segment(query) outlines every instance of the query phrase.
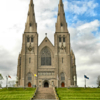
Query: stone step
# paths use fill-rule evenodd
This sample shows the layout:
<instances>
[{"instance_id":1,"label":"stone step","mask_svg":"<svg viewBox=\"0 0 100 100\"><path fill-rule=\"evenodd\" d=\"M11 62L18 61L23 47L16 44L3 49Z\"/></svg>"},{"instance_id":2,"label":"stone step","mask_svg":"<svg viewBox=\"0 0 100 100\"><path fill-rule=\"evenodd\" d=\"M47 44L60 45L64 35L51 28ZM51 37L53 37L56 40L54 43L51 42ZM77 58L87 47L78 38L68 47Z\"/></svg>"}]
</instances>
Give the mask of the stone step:
<instances>
[{"instance_id":1,"label":"stone step","mask_svg":"<svg viewBox=\"0 0 100 100\"><path fill-rule=\"evenodd\" d=\"M35 94L34 100L56 100L53 88L38 88L36 95Z\"/></svg>"},{"instance_id":2,"label":"stone step","mask_svg":"<svg viewBox=\"0 0 100 100\"><path fill-rule=\"evenodd\" d=\"M33 99L36 100L57 100L55 99Z\"/></svg>"}]
</instances>

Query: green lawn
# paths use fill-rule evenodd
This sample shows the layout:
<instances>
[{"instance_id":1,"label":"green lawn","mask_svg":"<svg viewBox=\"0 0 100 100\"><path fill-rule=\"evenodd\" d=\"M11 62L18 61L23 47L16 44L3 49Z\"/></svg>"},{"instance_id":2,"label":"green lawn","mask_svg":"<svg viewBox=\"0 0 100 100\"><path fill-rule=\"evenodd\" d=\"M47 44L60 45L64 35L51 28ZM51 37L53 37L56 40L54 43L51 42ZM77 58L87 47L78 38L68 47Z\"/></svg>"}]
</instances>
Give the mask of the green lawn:
<instances>
[{"instance_id":1,"label":"green lawn","mask_svg":"<svg viewBox=\"0 0 100 100\"><path fill-rule=\"evenodd\" d=\"M9 89L4 88L2 89L0 89L0 100L30 100L30 97L31 99L34 94L35 90L35 88L25 88L27 89L19 88L7 88Z\"/></svg>"},{"instance_id":2,"label":"green lawn","mask_svg":"<svg viewBox=\"0 0 100 100\"><path fill-rule=\"evenodd\" d=\"M57 93L60 100L100 100L100 88L85 88L87 89L81 88L69 88L71 89L63 88L57 88L59 89L56 88Z\"/></svg>"}]
</instances>

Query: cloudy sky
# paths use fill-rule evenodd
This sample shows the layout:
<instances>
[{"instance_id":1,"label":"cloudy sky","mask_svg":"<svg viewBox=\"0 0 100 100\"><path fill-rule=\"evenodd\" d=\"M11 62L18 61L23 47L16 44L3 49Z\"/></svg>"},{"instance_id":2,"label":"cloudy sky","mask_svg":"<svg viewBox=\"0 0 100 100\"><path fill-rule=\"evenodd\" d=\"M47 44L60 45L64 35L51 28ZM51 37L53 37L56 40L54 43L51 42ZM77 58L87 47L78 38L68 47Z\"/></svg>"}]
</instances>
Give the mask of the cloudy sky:
<instances>
[{"instance_id":1,"label":"cloudy sky","mask_svg":"<svg viewBox=\"0 0 100 100\"><path fill-rule=\"evenodd\" d=\"M77 78L78 82L78 86L84 86L84 74L85 74L90 78L87 82L87 86L97 86L96 82L98 74L99 76L100 74L100 10L99 12L100 5L100 1L98 0L63 0L65 13L66 19L68 25L68 29L70 34L71 42L71 46L74 52L76 58ZM12 78L13 79L9 79L9 81L14 80L16 79L17 69L17 62L18 56L21 50L22 44L22 35L24 32L27 16L29 5L30 0L4 0L0 1L0 73L3 75L4 79L5 79L5 76L9 74ZM34 0L35 10L36 21L38 26L37 31L38 29L39 39L39 45L45 37L45 33L48 33L48 37L53 44L54 44L55 23L56 23L57 18L58 6L59 0ZM7 85L5 80L4 80L3 82L3 86Z\"/></svg>"}]
</instances>

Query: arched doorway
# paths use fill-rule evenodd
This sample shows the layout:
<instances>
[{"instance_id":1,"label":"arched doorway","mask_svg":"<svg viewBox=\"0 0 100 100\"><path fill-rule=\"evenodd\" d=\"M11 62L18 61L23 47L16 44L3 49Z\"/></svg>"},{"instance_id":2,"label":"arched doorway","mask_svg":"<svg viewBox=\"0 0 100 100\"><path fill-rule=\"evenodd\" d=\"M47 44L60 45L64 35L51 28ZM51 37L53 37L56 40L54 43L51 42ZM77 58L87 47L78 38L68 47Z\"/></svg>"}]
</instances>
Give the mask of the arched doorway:
<instances>
[{"instance_id":1,"label":"arched doorway","mask_svg":"<svg viewBox=\"0 0 100 100\"><path fill-rule=\"evenodd\" d=\"M65 83L63 81L61 84L61 87L65 87Z\"/></svg>"},{"instance_id":2,"label":"arched doorway","mask_svg":"<svg viewBox=\"0 0 100 100\"><path fill-rule=\"evenodd\" d=\"M44 83L44 87L49 87L49 85L47 81L45 82Z\"/></svg>"},{"instance_id":3,"label":"arched doorway","mask_svg":"<svg viewBox=\"0 0 100 100\"><path fill-rule=\"evenodd\" d=\"M28 86L29 87L31 87L31 83L29 81Z\"/></svg>"}]
</instances>

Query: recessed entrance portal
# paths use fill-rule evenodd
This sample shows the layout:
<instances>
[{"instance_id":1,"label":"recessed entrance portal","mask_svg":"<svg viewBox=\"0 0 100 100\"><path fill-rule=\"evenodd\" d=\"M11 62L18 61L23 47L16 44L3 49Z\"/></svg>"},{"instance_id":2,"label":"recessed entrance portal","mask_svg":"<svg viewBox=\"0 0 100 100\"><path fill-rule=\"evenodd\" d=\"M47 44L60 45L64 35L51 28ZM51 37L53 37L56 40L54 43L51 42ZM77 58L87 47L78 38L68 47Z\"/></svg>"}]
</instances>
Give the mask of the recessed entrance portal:
<instances>
[{"instance_id":1,"label":"recessed entrance portal","mask_svg":"<svg viewBox=\"0 0 100 100\"><path fill-rule=\"evenodd\" d=\"M44 87L49 87L49 85L47 81L45 82L44 83Z\"/></svg>"},{"instance_id":2,"label":"recessed entrance portal","mask_svg":"<svg viewBox=\"0 0 100 100\"><path fill-rule=\"evenodd\" d=\"M28 86L29 87L31 87L31 83L29 81Z\"/></svg>"},{"instance_id":3,"label":"recessed entrance portal","mask_svg":"<svg viewBox=\"0 0 100 100\"><path fill-rule=\"evenodd\" d=\"M61 84L61 87L65 87L65 83L63 81Z\"/></svg>"}]
</instances>

